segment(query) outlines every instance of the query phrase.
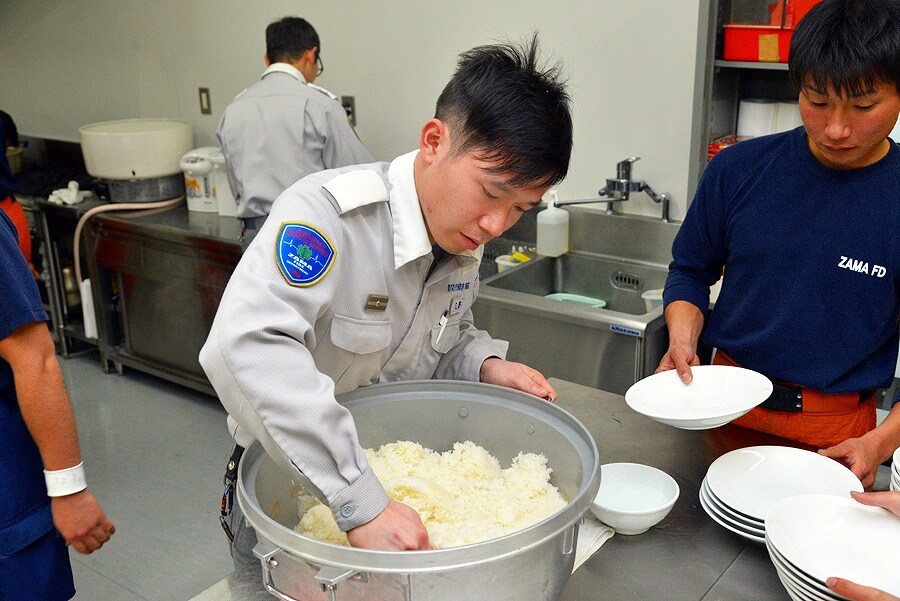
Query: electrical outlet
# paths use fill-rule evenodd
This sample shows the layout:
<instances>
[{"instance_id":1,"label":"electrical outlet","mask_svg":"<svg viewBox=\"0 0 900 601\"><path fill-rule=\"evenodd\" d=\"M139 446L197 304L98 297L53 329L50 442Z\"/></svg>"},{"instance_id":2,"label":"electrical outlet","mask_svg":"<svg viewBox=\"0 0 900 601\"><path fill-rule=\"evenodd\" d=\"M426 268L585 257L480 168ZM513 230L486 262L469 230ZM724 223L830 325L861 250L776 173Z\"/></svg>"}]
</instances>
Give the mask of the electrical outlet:
<instances>
[{"instance_id":1,"label":"electrical outlet","mask_svg":"<svg viewBox=\"0 0 900 601\"><path fill-rule=\"evenodd\" d=\"M201 114L207 114L207 115L212 113L211 109L210 94L209 88L204 88L202 86L199 90L199 97Z\"/></svg>"},{"instance_id":2,"label":"electrical outlet","mask_svg":"<svg viewBox=\"0 0 900 601\"><path fill-rule=\"evenodd\" d=\"M341 96L341 103L344 109L347 114L350 124L355 127L357 122L356 119L355 102L355 98L352 96Z\"/></svg>"}]
</instances>

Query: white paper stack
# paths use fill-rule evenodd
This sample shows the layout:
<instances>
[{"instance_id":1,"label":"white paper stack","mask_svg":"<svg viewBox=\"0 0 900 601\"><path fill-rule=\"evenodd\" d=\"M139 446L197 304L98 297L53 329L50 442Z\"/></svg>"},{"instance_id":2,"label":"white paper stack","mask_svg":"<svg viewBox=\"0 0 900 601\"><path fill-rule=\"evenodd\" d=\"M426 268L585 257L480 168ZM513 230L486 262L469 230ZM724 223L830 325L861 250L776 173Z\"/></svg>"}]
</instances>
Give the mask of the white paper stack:
<instances>
[{"instance_id":1,"label":"white paper stack","mask_svg":"<svg viewBox=\"0 0 900 601\"><path fill-rule=\"evenodd\" d=\"M792 130L803 124L800 115L798 102L778 102L762 99L743 99L739 105L737 136L755 137Z\"/></svg>"},{"instance_id":2,"label":"white paper stack","mask_svg":"<svg viewBox=\"0 0 900 601\"><path fill-rule=\"evenodd\" d=\"M774 127L776 116L777 103L771 100L757 99L745 99L740 101L738 117L737 132L738 137L756 137L771 134Z\"/></svg>"}]
</instances>

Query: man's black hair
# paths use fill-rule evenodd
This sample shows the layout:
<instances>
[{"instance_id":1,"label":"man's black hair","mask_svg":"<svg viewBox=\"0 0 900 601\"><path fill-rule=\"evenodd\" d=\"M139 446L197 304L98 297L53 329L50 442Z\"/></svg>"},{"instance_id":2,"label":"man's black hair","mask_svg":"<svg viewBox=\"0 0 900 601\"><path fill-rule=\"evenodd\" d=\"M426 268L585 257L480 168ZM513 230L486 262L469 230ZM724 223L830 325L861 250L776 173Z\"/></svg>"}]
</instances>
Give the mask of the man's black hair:
<instances>
[{"instance_id":1,"label":"man's black hair","mask_svg":"<svg viewBox=\"0 0 900 601\"><path fill-rule=\"evenodd\" d=\"M453 151L456 155L473 149L480 160L496 161L490 172L513 175L507 183L514 186L552 185L562 180L567 174L572 146L572 123L569 98L558 65L542 68L537 64L538 38L536 32L530 42L521 45L501 44L476 47L460 55L455 73L438 98L435 116L449 125L453 142Z\"/></svg>"},{"instance_id":2,"label":"man's black hair","mask_svg":"<svg viewBox=\"0 0 900 601\"><path fill-rule=\"evenodd\" d=\"M320 50L320 44L318 34L311 24L302 18L289 16L269 24L266 29L266 51L271 63L280 62L289 62L299 59L304 52L314 47Z\"/></svg>"},{"instance_id":3,"label":"man's black hair","mask_svg":"<svg viewBox=\"0 0 900 601\"><path fill-rule=\"evenodd\" d=\"M825 0L814 6L799 23L792 35L789 54L789 67L791 82L798 90L810 83L817 91L826 92L830 86L840 95L855 96L870 92L878 83L895 84L900 91L900 0Z\"/></svg>"}]
</instances>

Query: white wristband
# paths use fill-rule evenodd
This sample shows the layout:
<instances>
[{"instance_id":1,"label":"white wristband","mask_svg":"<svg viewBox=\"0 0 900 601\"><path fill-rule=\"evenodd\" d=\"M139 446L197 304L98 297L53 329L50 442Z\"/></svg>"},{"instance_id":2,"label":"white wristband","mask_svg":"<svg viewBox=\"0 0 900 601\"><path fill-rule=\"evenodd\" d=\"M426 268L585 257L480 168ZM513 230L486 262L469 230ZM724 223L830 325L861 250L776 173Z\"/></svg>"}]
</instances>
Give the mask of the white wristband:
<instances>
[{"instance_id":1,"label":"white wristband","mask_svg":"<svg viewBox=\"0 0 900 601\"><path fill-rule=\"evenodd\" d=\"M75 466L61 470L52 471L44 470L44 472L48 496L53 497L61 497L79 492L87 488L84 469L83 462Z\"/></svg>"}]
</instances>

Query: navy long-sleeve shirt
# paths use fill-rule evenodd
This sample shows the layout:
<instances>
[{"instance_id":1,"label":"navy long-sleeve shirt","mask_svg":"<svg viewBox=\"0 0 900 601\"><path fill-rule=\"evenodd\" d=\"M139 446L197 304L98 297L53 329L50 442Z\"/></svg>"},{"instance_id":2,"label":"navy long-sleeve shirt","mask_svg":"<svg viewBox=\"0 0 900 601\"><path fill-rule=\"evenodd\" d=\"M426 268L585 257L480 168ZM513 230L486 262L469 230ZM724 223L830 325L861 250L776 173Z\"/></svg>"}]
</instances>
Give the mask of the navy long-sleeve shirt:
<instances>
[{"instance_id":1,"label":"navy long-sleeve shirt","mask_svg":"<svg viewBox=\"0 0 900 601\"><path fill-rule=\"evenodd\" d=\"M767 375L826 392L851 392L887 386L893 376L898 350L898 308L900 304L900 150L895 143L883 159L859 170L832 170L820 163L808 147L804 127L787 132L746 141L719 152L704 171L695 197L673 245L673 258L664 293L664 303L685 300L700 308L709 319L703 340L729 353L739 364ZM715 310L708 316L709 287L718 280L723 266L725 273Z\"/></svg>"}]
</instances>

